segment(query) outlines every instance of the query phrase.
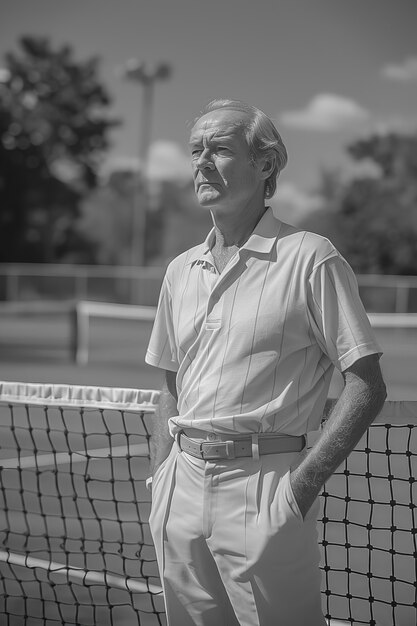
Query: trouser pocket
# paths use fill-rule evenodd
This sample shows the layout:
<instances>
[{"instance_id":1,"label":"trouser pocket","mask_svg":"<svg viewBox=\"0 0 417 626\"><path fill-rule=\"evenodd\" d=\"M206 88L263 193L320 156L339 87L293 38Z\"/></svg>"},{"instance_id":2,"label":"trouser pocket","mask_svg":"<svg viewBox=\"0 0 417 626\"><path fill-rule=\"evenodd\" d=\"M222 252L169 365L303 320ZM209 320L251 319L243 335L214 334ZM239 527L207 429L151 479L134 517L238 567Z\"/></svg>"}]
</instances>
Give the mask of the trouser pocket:
<instances>
[{"instance_id":1,"label":"trouser pocket","mask_svg":"<svg viewBox=\"0 0 417 626\"><path fill-rule=\"evenodd\" d=\"M178 447L174 444L167 458L163 461L154 474L152 484L152 495L151 510L149 519L149 523L154 540L156 542L156 537L162 530L172 491L174 484L174 478L176 462L178 454Z\"/></svg>"}]
</instances>

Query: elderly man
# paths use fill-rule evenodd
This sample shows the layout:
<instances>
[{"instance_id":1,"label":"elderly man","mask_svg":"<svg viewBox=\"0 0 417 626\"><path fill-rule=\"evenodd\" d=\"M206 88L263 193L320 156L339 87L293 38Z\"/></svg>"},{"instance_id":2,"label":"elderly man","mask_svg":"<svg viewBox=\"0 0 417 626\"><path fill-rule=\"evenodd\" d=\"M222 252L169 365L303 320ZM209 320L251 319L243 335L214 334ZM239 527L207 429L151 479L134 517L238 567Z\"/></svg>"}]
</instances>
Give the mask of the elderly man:
<instances>
[{"instance_id":1,"label":"elderly man","mask_svg":"<svg viewBox=\"0 0 417 626\"><path fill-rule=\"evenodd\" d=\"M301 231L278 220L266 203L275 191L277 177L287 160L286 150L272 121L262 111L235 100L212 101L193 125L190 141L195 190L201 208L211 212L214 226L205 242L180 255L167 268L146 361L166 372L151 441L152 510L150 520L165 597L169 626L325 626L321 609L319 557L316 525L317 497L323 485L350 452L376 416L386 397L379 365L380 352L358 294L356 282L350 267L328 240L308 232ZM334 366L342 372L346 384L319 440L306 451L306 433L319 428Z\"/></svg>"}]
</instances>

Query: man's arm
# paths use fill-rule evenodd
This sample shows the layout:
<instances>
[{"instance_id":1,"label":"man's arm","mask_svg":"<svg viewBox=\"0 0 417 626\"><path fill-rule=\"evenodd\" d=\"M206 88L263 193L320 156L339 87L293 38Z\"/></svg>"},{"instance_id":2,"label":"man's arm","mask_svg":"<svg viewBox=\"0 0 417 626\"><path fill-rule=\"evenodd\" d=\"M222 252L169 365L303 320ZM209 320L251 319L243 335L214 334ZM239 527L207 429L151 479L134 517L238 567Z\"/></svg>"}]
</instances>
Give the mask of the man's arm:
<instances>
[{"instance_id":1,"label":"man's arm","mask_svg":"<svg viewBox=\"0 0 417 626\"><path fill-rule=\"evenodd\" d=\"M154 474L157 468L168 456L172 447L173 439L169 432L168 425L168 419L178 414L177 409L176 372L166 370L165 375L165 379L160 394L159 402L153 419L151 428L150 451L151 455L150 466L150 477Z\"/></svg>"},{"instance_id":2,"label":"man's arm","mask_svg":"<svg viewBox=\"0 0 417 626\"><path fill-rule=\"evenodd\" d=\"M379 360L377 354L361 358L343 373L345 386L336 404L323 429L321 436L298 467L291 472L291 485L301 513L305 516L324 484L352 451L362 436L381 410L386 397L386 391L379 364Z\"/></svg>"}]
</instances>

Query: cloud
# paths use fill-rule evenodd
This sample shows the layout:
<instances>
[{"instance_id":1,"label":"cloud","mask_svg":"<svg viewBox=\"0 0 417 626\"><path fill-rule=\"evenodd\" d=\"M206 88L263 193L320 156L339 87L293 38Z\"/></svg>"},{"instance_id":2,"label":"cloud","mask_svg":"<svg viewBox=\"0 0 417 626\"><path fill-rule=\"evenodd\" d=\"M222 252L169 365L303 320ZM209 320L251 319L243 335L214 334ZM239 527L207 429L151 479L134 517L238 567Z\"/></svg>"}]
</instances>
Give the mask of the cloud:
<instances>
[{"instance_id":1,"label":"cloud","mask_svg":"<svg viewBox=\"0 0 417 626\"><path fill-rule=\"evenodd\" d=\"M305 108L299 110L284 112L281 116L281 121L285 126L301 129L321 131L329 131L352 126L369 118L369 112L352 100L335 94L318 94L309 102Z\"/></svg>"},{"instance_id":2,"label":"cloud","mask_svg":"<svg viewBox=\"0 0 417 626\"><path fill-rule=\"evenodd\" d=\"M141 169L141 165L140 161L138 157L134 157L119 155L115 155L110 158L105 164L102 168L105 174L110 172L123 170L130 171L138 171Z\"/></svg>"},{"instance_id":3,"label":"cloud","mask_svg":"<svg viewBox=\"0 0 417 626\"><path fill-rule=\"evenodd\" d=\"M318 209L322 206L322 201L319 196L303 190L290 182L282 182L278 181L276 192L269 202L275 215L279 218L292 224L297 225L302 218Z\"/></svg>"},{"instance_id":4,"label":"cloud","mask_svg":"<svg viewBox=\"0 0 417 626\"><path fill-rule=\"evenodd\" d=\"M372 128L372 132L378 135L386 135L392 133L409 135L410 134L415 134L417 129L417 116L398 116L392 115L379 119L375 119Z\"/></svg>"},{"instance_id":5,"label":"cloud","mask_svg":"<svg viewBox=\"0 0 417 626\"><path fill-rule=\"evenodd\" d=\"M409 57L400 63L396 64L395 63L389 64L382 68L381 72L384 77L388 79L403 82L417 82L417 57Z\"/></svg>"},{"instance_id":6,"label":"cloud","mask_svg":"<svg viewBox=\"0 0 417 626\"><path fill-rule=\"evenodd\" d=\"M183 182L191 178L191 170L190 159L178 143L165 140L159 140L152 143L149 149L148 163L146 168L148 177L154 181L172 181ZM110 159L103 168L103 174L105 175L115 171L140 171L143 169L140 159L136 157L117 155Z\"/></svg>"},{"instance_id":7,"label":"cloud","mask_svg":"<svg viewBox=\"0 0 417 626\"><path fill-rule=\"evenodd\" d=\"M191 169L190 160L181 147L174 142L164 140L160 140L153 143L150 147L147 172L150 179L157 180L166 180L185 181L191 177Z\"/></svg>"},{"instance_id":8,"label":"cloud","mask_svg":"<svg viewBox=\"0 0 417 626\"><path fill-rule=\"evenodd\" d=\"M11 78L11 74L9 70L6 68L0 68L0 83L6 83Z\"/></svg>"}]
</instances>

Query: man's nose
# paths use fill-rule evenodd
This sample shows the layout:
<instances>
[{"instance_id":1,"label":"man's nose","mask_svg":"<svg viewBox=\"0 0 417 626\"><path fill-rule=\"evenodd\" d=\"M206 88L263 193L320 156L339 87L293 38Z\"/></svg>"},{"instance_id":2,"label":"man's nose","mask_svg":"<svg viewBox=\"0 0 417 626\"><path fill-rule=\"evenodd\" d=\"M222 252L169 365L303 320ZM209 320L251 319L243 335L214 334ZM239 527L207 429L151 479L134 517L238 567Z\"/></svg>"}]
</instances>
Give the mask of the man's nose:
<instances>
[{"instance_id":1,"label":"man's nose","mask_svg":"<svg viewBox=\"0 0 417 626\"><path fill-rule=\"evenodd\" d=\"M208 149L204 149L199 156L199 157L196 164L198 169L214 169L214 163L212 162L211 155Z\"/></svg>"}]
</instances>

